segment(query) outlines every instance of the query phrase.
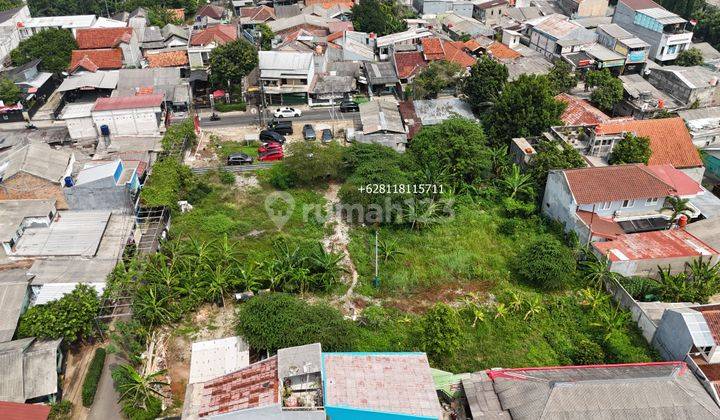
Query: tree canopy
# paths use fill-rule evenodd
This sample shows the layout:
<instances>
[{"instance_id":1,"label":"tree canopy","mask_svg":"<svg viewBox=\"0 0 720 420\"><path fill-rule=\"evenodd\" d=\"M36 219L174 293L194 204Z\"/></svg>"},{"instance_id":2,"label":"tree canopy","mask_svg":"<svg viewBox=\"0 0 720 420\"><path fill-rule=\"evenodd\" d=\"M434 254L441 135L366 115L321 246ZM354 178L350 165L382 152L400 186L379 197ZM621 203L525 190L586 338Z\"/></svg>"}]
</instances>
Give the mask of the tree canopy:
<instances>
[{"instance_id":1,"label":"tree canopy","mask_svg":"<svg viewBox=\"0 0 720 420\"><path fill-rule=\"evenodd\" d=\"M58 73L66 70L70 63L71 52L78 47L72 32L66 29L58 29L51 28L42 31L21 42L17 48L11 52L11 59L14 65L21 65L26 63L35 59L42 59L39 69L50 72Z\"/></svg>"},{"instance_id":2,"label":"tree canopy","mask_svg":"<svg viewBox=\"0 0 720 420\"><path fill-rule=\"evenodd\" d=\"M439 93L446 89L455 87L460 79L463 70L459 64L449 61L441 60L437 60L432 62L417 75L414 79L411 86L413 98L420 99L436 98Z\"/></svg>"},{"instance_id":3,"label":"tree canopy","mask_svg":"<svg viewBox=\"0 0 720 420\"><path fill-rule=\"evenodd\" d=\"M253 349L274 352L281 348L296 346L318 342L322 343L324 351L343 351L350 350L356 334L353 323L344 319L339 311L324 304L310 304L291 295L279 293L271 293L255 297L241 306L237 313L237 331L248 343Z\"/></svg>"},{"instance_id":4,"label":"tree canopy","mask_svg":"<svg viewBox=\"0 0 720 420\"><path fill-rule=\"evenodd\" d=\"M497 100L499 95L506 83L509 75L508 70L506 66L493 60L486 56L483 56L471 67L469 75L465 78L462 88L462 93L466 96L468 101L476 112L486 108Z\"/></svg>"},{"instance_id":5,"label":"tree canopy","mask_svg":"<svg viewBox=\"0 0 720 420\"><path fill-rule=\"evenodd\" d=\"M518 255L515 262L517 274L523 281L545 290L558 290L566 286L566 282L574 276L576 268L576 260L571 250L553 237L548 236L539 238L525 247Z\"/></svg>"},{"instance_id":6,"label":"tree canopy","mask_svg":"<svg viewBox=\"0 0 720 420\"><path fill-rule=\"evenodd\" d=\"M140 7L148 9L155 7L159 7L171 9L178 8L183 8L187 16L194 15L200 2L196 0L94 0L28 0L27 2L32 16L62 16L71 15L94 14L104 16L123 11L131 12Z\"/></svg>"},{"instance_id":7,"label":"tree canopy","mask_svg":"<svg viewBox=\"0 0 720 420\"><path fill-rule=\"evenodd\" d=\"M624 138L617 142L613 148L612 152L609 159L609 164L619 164L642 163L647 164L651 156L652 152L650 145L650 139L647 137L640 137L628 132L624 137Z\"/></svg>"},{"instance_id":8,"label":"tree canopy","mask_svg":"<svg viewBox=\"0 0 720 420\"><path fill-rule=\"evenodd\" d=\"M578 81L577 75L572 70L570 64L563 60L557 60L554 64L548 75L548 78L553 88L556 93L567 92L576 86Z\"/></svg>"},{"instance_id":9,"label":"tree canopy","mask_svg":"<svg viewBox=\"0 0 720 420\"><path fill-rule=\"evenodd\" d=\"M68 342L73 342L87 338L94 334L95 323L94 321L100 307L100 302L95 288L86 284L78 284L72 292L57 300L44 304L34 306L28 309L19 320L18 331L18 337L33 337L53 339L64 338Z\"/></svg>"},{"instance_id":10,"label":"tree canopy","mask_svg":"<svg viewBox=\"0 0 720 420\"><path fill-rule=\"evenodd\" d=\"M481 125L469 120L455 117L436 125L423 127L413 139L409 152L419 164L434 165L446 171L449 179L454 185L471 184L483 177L488 173L490 165L487 140Z\"/></svg>"},{"instance_id":11,"label":"tree canopy","mask_svg":"<svg viewBox=\"0 0 720 420\"><path fill-rule=\"evenodd\" d=\"M568 169L584 167L586 166L585 162L581 154L571 146L564 142L559 143L546 140L541 140L535 147L537 153L533 158L530 164L530 172L535 183L536 191L543 195L546 181L549 170L554 169Z\"/></svg>"},{"instance_id":12,"label":"tree canopy","mask_svg":"<svg viewBox=\"0 0 720 420\"><path fill-rule=\"evenodd\" d=\"M605 68L599 71L590 71L587 76L586 81L589 87L595 88L591 94L591 101L602 110L606 112L611 112L616 104L620 102L623 98L623 85L621 80L613 75Z\"/></svg>"},{"instance_id":13,"label":"tree canopy","mask_svg":"<svg viewBox=\"0 0 720 420\"><path fill-rule=\"evenodd\" d=\"M379 36L382 36L402 31L408 28L403 19L404 15L400 5L393 0L365 0L352 6L352 20L355 30L364 32L373 33Z\"/></svg>"},{"instance_id":14,"label":"tree canopy","mask_svg":"<svg viewBox=\"0 0 720 420\"><path fill-rule=\"evenodd\" d=\"M327 145L321 145L316 143L306 142L290 143L286 149L287 155L282 164L286 166L291 176L294 185L310 186L325 183L330 180L336 179L339 175L343 149L338 143L332 142Z\"/></svg>"},{"instance_id":15,"label":"tree canopy","mask_svg":"<svg viewBox=\"0 0 720 420\"><path fill-rule=\"evenodd\" d=\"M422 341L424 349L430 360L437 364L443 360L452 356L460 347L462 343L462 333L461 320L459 315L455 309L443 303L436 303L424 316L422 322L423 327L422 336Z\"/></svg>"},{"instance_id":16,"label":"tree canopy","mask_svg":"<svg viewBox=\"0 0 720 420\"><path fill-rule=\"evenodd\" d=\"M701 65L703 62L703 56L701 50L693 47L682 51L678 56L676 60L675 64L688 67L692 66Z\"/></svg>"},{"instance_id":17,"label":"tree canopy","mask_svg":"<svg viewBox=\"0 0 720 420\"><path fill-rule=\"evenodd\" d=\"M244 39L239 39L219 46L212 50L209 61L210 75L211 80L214 85L227 88L231 85L238 85L242 83L242 78L252 71L258 65L258 55L254 46Z\"/></svg>"},{"instance_id":18,"label":"tree canopy","mask_svg":"<svg viewBox=\"0 0 720 420\"><path fill-rule=\"evenodd\" d=\"M15 104L20 101L22 92L20 88L13 82L6 77L2 77L0 80L0 99L5 105Z\"/></svg>"},{"instance_id":19,"label":"tree canopy","mask_svg":"<svg viewBox=\"0 0 720 420\"><path fill-rule=\"evenodd\" d=\"M10 9L21 6L23 1L19 0L0 0L0 11L4 11Z\"/></svg>"},{"instance_id":20,"label":"tree canopy","mask_svg":"<svg viewBox=\"0 0 720 420\"><path fill-rule=\"evenodd\" d=\"M163 27L168 24L174 24L178 25L182 23L178 16L169 9L158 6L153 6L148 9L148 15L149 25L154 26Z\"/></svg>"},{"instance_id":21,"label":"tree canopy","mask_svg":"<svg viewBox=\"0 0 720 420\"><path fill-rule=\"evenodd\" d=\"M562 124L560 117L565 108L566 104L554 98L552 87L547 77L523 74L516 81L506 84L504 89L497 102L483 119L491 144L508 144L512 138L519 137L537 136L552 126Z\"/></svg>"}]
</instances>

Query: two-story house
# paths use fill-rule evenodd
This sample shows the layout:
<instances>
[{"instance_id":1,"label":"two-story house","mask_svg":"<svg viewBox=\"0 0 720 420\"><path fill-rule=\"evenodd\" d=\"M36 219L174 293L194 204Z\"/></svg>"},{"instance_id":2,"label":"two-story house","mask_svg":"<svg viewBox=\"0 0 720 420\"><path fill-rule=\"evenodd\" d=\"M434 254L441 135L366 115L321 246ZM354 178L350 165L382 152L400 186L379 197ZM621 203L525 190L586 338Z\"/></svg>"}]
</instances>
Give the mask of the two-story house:
<instances>
[{"instance_id":1,"label":"two-story house","mask_svg":"<svg viewBox=\"0 0 720 420\"><path fill-rule=\"evenodd\" d=\"M680 52L689 48L692 37L692 32L686 29L687 21L676 14L668 11L651 0L619 0L613 16L612 21L631 33L650 44L650 57L659 62L667 62L677 58Z\"/></svg>"},{"instance_id":2,"label":"two-story house","mask_svg":"<svg viewBox=\"0 0 720 420\"><path fill-rule=\"evenodd\" d=\"M561 223L567 232L575 232L581 241L612 240L625 234L666 229L670 222L672 212L663 209L667 197L691 198L703 193L701 186L686 174L670 165L655 165L631 164L563 170L553 170L549 173L542 205L542 212L547 216ZM693 207L693 217L700 215L700 210Z\"/></svg>"},{"instance_id":3,"label":"two-story house","mask_svg":"<svg viewBox=\"0 0 720 420\"><path fill-rule=\"evenodd\" d=\"M598 36L598 42L609 49L624 56L625 58L623 73L640 73L645 67L650 48L650 44L635 36L616 24L605 24L597 26L596 30Z\"/></svg>"},{"instance_id":4,"label":"two-story house","mask_svg":"<svg viewBox=\"0 0 720 420\"><path fill-rule=\"evenodd\" d=\"M307 102L309 90L315 79L315 66L312 52L274 51L259 51L259 63L260 81L263 90L270 103L296 103L300 101Z\"/></svg>"},{"instance_id":5,"label":"two-story house","mask_svg":"<svg viewBox=\"0 0 720 420\"><path fill-rule=\"evenodd\" d=\"M210 53L213 49L220 45L236 40L238 36L237 26L233 24L220 24L192 33L188 49L188 57L191 68L202 68L208 65Z\"/></svg>"},{"instance_id":6,"label":"two-story house","mask_svg":"<svg viewBox=\"0 0 720 420\"><path fill-rule=\"evenodd\" d=\"M0 12L0 69L4 66L5 61L8 60L10 53L13 49L17 48L21 40L20 30L23 21L30 19L30 14L28 6L24 5Z\"/></svg>"},{"instance_id":7,"label":"two-story house","mask_svg":"<svg viewBox=\"0 0 720 420\"><path fill-rule=\"evenodd\" d=\"M502 18L510 7L508 0L490 0L474 5L473 16L471 16L489 26L500 24Z\"/></svg>"},{"instance_id":8,"label":"two-story house","mask_svg":"<svg viewBox=\"0 0 720 420\"><path fill-rule=\"evenodd\" d=\"M534 49L540 52L547 58L557 58L564 54L582 50L596 42L596 34L577 23L569 20L566 16L558 14L554 14L536 19L532 22L528 22L528 26L529 46Z\"/></svg>"}]
</instances>

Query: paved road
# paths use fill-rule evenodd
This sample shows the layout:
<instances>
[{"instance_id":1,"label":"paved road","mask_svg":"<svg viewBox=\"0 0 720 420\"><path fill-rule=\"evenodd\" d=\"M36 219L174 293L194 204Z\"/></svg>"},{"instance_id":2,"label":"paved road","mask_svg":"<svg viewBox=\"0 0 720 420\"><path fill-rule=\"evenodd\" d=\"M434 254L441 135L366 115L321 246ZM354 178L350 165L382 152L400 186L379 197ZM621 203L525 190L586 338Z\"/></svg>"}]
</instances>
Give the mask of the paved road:
<instances>
[{"instance_id":1,"label":"paved road","mask_svg":"<svg viewBox=\"0 0 720 420\"><path fill-rule=\"evenodd\" d=\"M226 171L239 173L244 172L250 172L271 167L274 163L255 163L257 164L243 165L224 166L220 167ZM216 167L200 167L196 168L191 168L191 172L198 174L206 173L210 170L216 169Z\"/></svg>"},{"instance_id":2,"label":"paved road","mask_svg":"<svg viewBox=\"0 0 720 420\"><path fill-rule=\"evenodd\" d=\"M258 124L258 117L257 113L246 112L242 114L228 115L219 114L222 120L217 121L210 121L209 116L203 115L200 122L202 127L217 127L237 125L247 125ZM302 116L288 119L292 121L325 121L334 119L330 108L313 109L303 110ZM341 113L336 110L335 114L338 120L346 120L359 119L359 112L345 113ZM271 115L265 119L267 121L273 117Z\"/></svg>"},{"instance_id":3,"label":"paved road","mask_svg":"<svg viewBox=\"0 0 720 420\"><path fill-rule=\"evenodd\" d=\"M88 420L100 420L119 419L123 418L118 400L119 396L114 387L111 375L111 369L115 366L123 363L123 361L119 359L115 353L108 353L105 361L105 365L98 386L93 404L90 409Z\"/></svg>"}]
</instances>

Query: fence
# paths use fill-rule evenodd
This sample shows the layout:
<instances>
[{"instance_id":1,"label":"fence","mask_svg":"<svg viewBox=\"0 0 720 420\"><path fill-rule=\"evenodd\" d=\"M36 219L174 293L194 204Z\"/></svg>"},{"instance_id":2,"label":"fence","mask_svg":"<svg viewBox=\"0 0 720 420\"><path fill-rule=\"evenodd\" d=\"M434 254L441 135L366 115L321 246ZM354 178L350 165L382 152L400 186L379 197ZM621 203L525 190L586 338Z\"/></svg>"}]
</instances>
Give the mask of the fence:
<instances>
[{"instance_id":1,"label":"fence","mask_svg":"<svg viewBox=\"0 0 720 420\"><path fill-rule=\"evenodd\" d=\"M617 280L612 279L605 282L606 289L613 297L618 304L631 312L632 318L637 324L647 342L652 343L657 326L645 311L638 303L625 289Z\"/></svg>"}]
</instances>

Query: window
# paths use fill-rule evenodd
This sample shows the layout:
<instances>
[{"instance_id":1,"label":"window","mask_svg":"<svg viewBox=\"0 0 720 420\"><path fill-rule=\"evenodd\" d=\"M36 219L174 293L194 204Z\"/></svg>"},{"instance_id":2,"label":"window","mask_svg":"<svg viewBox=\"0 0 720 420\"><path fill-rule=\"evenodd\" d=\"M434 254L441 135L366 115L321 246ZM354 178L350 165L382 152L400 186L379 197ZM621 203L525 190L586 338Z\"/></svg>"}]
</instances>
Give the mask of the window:
<instances>
[{"instance_id":1,"label":"window","mask_svg":"<svg viewBox=\"0 0 720 420\"><path fill-rule=\"evenodd\" d=\"M668 46L667 53L670 54L676 54L677 52L678 45L670 45L672 46Z\"/></svg>"},{"instance_id":2,"label":"window","mask_svg":"<svg viewBox=\"0 0 720 420\"><path fill-rule=\"evenodd\" d=\"M657 204L659 200L657 197L653 197L655 198L648 198L646 201L645 205L647 206L651 206Z\"/></svg>"},{"instance_id":3,"label":"window","mask_svg":"<svg viewBox=\"0 0 720 420\"><path fill-rule=\"evenodd\" d=\"M626 208L634 206L635 200L624 200L622 204L622 208Z\"/></svg>"},{"instance_id":4,"label":"window","mask_svg":"<svg viewBox=\"0 0 720 420\"><path fill-rule=\"evenodd\" d=\"M611 202L603 202L601 205L601 209L604 210L609 210L611 207Z\"/></svg>"}]
</instances>

